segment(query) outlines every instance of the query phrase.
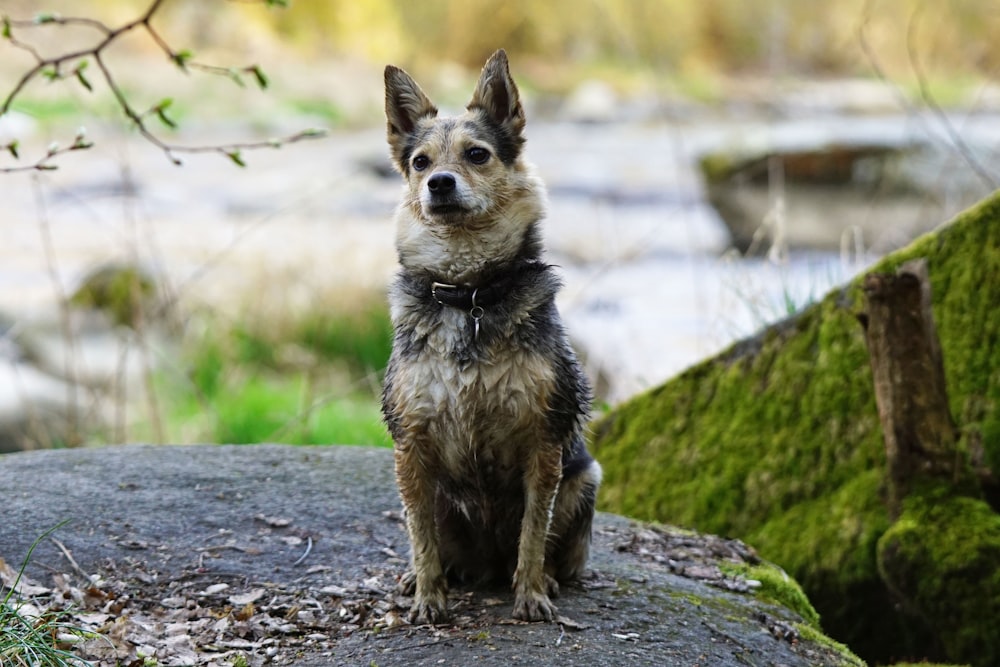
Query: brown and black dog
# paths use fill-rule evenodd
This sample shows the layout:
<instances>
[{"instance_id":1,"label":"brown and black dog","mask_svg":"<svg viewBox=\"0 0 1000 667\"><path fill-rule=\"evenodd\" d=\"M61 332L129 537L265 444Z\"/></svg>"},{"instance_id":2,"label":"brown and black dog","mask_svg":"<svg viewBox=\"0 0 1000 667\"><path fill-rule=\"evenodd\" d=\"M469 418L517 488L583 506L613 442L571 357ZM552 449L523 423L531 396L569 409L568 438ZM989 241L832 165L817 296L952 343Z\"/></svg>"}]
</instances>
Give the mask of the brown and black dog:
<instances>
[{"instance_id":1,"label":"brown and black dog","mask_svg":"<svg viewBox=\"0 0 1000 667\"><path fill-rule=\"evenodd\" d=\"M395 464L412 550L412 569L402 579L403 590L414 595L410 621L435 624L446 619L447 578L475 582L513 579L515 619L552 620L556 610L549 597L558 594L558 584L580 576L588 557L592 518L602 471L586 450L582 433L589 411L591 390L567 338L554 302L561 281L543 258L540 224L545 212L545 188L523 156L525 116L502 49L488 60L464 114L444 118L407 72L391 65L385 68L386 110L391 158L407 184L396 214L396 245L401 268L389 294L394 333L393 349L385 380L382 409L395 445Z\"/></svg>"}]
</instances>

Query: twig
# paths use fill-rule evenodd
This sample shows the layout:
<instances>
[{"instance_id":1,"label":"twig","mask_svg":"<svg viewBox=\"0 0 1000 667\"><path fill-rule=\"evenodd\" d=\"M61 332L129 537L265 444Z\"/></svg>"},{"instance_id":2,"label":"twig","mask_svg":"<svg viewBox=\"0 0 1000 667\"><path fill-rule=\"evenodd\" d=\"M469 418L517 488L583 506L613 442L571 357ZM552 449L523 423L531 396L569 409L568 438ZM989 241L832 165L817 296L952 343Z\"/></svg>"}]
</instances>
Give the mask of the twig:
<instances>
[{"instance_id":1,"label":"twig","mask_svg":"<svg viewBox=\"0 0 1000 667\"><path fill-rule=\"evenodd\" d=\"M164 444L168 439L164 424L163 413L157 391L154 372L155 366L151 358L153 352L149 337L150 325L154 320L150 316L161 315L165 313L149 313L149 301L141 292L141 279L130 281L130 298L133 315L132 329L138 347L139 356L142 366L142 376L145 387L145 397L155 440L158 444ZM129 197L123 201L125 208L124 212L130 232L127 242L133 257L133 264L137 267L141 266L139 245L141 237L138 228L138 222L133 198ZM129 165L124 165L122 175L123 185L133 181Z\"/></svg>"},{"instance_id":2,"label":"twig","mask_svg":"<svg viewBox=\"0 0 1000 667\"><path fill-rule=\"evenodd\" d=\"M61 541L53 537L51 537L52 542L57 546L64 556L69 562L73 569L86 581L90 582L90 575L83 570L75 560L70 552Z\"/></svg>"},{"instance_id":3,"label":"twig","mask_svg":"<svg viewBox=\"0 0 1000 667\"><path fill-rule=\"evenodd\" d=\"M307 558L311 551L313 546L313 542L311 536L307 536L307 545L306 550L301 557L300 557L293 563L293 567L297 566L303 562Z\"/></svg>"},{"instance_id":4,"label":"twig","mask_svg":"<svg viewBox=\"0 0 1000 667\"><path fill-rule=\"evenodd\" d=\"M917 80L921 98L926 106L935 115L957 151L968 165L990 190L1000 187L1000 181L981 164L950 121L947 115L934 98L930 90L924 69L915 45L915 37L918 18L924 5L918 4L911 15L907 31L906 47L911 67Z\"/></svg>"},{"instance_id":5,"label":"twig","mask_svg":"<svg viewBox=\"0 0 1000 667\"><path fill-rule=\"evenodd\" d=\"M431 647L440 645L440 640L435 639L429 641L413 643L409 643L402 646L398 646L387 649L385 653L400 653L417 649ZM428 625L427 627L433 628L433 625ZM423 626L415 626L419 628Z\"/></svg>"},{"instance_id":6,"label":"twig","mask_svg":"<svg viewBox=\"0 0 1000 667\"><path fill-rule=\"evenodd\" d=\"M888 86L900 107L906 111L931 135L931 130L925 118L920 114L918 109L914 106L903 91L892 81L882 65L872 46L868 40L867 29L871 21L873 7L876 0L866 0L861 21L858 28L858 38L859 44L870 66L878 79Z\"/></svg>"},{"instance_id":7,"label":"twig","mask_svg":"<svg viewBox=\"0 0 1000 667\"><path fill-rule=\"evenodd\" d=\"M0 168L0 173L8 173L30 171L41 171L54 170L58 167L51 163L55 158L66 153L92 148L93 144L85 138L85 131L81 129L77 134L72 145L62 146L56 143L50 144L46 153L32 164L15 167L6 167ZM16 139L3 146L0 146L0 150L7 151L14 159L19 159L19 143Z\"/></svg>"},{"instance_id":8,"label":"twig","mask_svg":"<svg viewBox=\"0 0 1000 667\"><path fill-rule=\"evenodd\" d=\"M10 112L15 101L29 83L40 77L55 81L73 77L90 92L94 89L86 73L88 58L92 58L122 112L143 138L161 150L172 163L181 165L178 153L216 153L224 155L237 166L246 166L240 151L264 148L279 148L285 145L324 136L323 130L309 129L285 137L259 141L194 146L174 144L163 140L147 126L145 118L152 115L171 128L177 125L166 112L173 100L167 97L143 113L134 108L103 57L105 50L124 35L139 30L145 32L175 66L186 72L192 69L227 77L243 87L242 75L251 75L260 88L267 88L269 81L258 64L237 68L223 67L196 62L191 51L173 49L153 27L152 21L165 0L152 0L144 13L137 18L114 28L94 19L83 17L62 17L52 14L39 14L34 20L16 20L4 14L0 19L0 36L12 46L31 55L36 63L24 73L0 105L0 117ZM17 37L17 31L52 25L57 26L85 26L100 33L101 38L94 46L66 52L52 57L44 57L30 44ZM90 148L92 143L79 139L67 148L50 147L48 153L33 163L21 166L0 168L0 173L55 169L54 158L66 152ZM261 3L271 6L286 6L286 0L239 0L244 3ZM19 160L17 141L0 147Z\"/></svg>"},{"instance_id":9,"label":"twig","mask_svg":"<svg viewBox=\"0 0 1000 667\"><path fill-rule=\"evenodd\" d=\"M56 255L44 197L38 175L31 179L36 201L36 206L39 213L39 228L47 269L57 298L60 325L67 349L64 372L66 376L67 406L67 416L68 426L66 434L67 444L71 446L81 444L81 425L78 398L78 379L77 368L74 362L76 358L76 337L73 330L69 300L58 273Z\"/></svg>"},{"instance_id":10,"label":"twig","mask_svg":"<svg viewBox=\"0 0 1000 667\"><path fill-rule=\"evenodd\" d=\"M955 130L929 90L925 75L916 53L913 41L913 33L918 9L911 17L907 35L907 48L913 70L917 78L922 100L940 121L952 144L960 156L984 183L992 190L998 186L997 180L981 165ZM900 106L912 116L931 135L931 129L927 121L897 85L893 83L881 63L868 39L867 30L870 23L875 0L866 0L857 32L860 47L877 78L889 87Z\"/></svg>"}]
</instances>

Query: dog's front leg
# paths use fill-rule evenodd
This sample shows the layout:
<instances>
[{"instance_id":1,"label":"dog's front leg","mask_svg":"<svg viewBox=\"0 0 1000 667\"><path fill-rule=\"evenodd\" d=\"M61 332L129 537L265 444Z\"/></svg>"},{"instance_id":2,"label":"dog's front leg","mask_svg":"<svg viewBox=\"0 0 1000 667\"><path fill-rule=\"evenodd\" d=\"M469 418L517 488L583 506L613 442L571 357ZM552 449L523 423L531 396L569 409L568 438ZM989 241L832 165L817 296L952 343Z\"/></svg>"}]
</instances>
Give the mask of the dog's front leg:
<instances>
[{"instance_id":1,"label":"dog's front leg","mask_svg":"<svg viewBox=\"0 0 1000 667\"><path fill-rule=\"evenodd\" d=\"M401 446L397 443L395 457L397 481L406 513L406 523L412 549L412 571L404 577L403 587L408 588L410 575L415 586L409 620L418 624L436 624L446 620L446 582L441 563L434 513L435 480L426 472L425 462L419 459L416 445L412 444Z\"/></svg>"},{"instance_id":2,"label":"dog's front leg","mask_svg":"<svg viewBox=\"0 0 1000 667\"><path fill-rule=\"evenodd\" d=\"M518 619L529 621L552 621L557 610L548 595L548 586L544 568L544 559L553 506L561 479L561 451L558 447L542 446L533 452L524 476L525 508L520 534L517 565L513 581L515 596L513 616Z\"/></svg>"}]
</instances>

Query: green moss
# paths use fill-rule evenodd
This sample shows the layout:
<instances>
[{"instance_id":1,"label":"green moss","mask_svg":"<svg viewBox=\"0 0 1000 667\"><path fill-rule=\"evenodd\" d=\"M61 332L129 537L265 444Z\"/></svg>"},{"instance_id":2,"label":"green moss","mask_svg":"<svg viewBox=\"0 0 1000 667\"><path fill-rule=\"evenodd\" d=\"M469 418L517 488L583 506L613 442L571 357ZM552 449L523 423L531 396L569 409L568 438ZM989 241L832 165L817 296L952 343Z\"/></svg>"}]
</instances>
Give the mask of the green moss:
<instances>
[{"instance_id":1,"label":"green moss","mask_svg":"<svg viewBox=\"0 0 1000 667\"><path fill-rule=\"evenodd\" d=\"M668 596L674 599L680 599L694 606L699 607L703 605L703 599L692 593L686 592L664 591Z\"/></svg>"},{"instance_id":2,"label":"green moss","mask_svg":"<svg viewBox=\"0 0 1000 667\"><path fill-rule=\"evenodd\" d=\"M98 268L86 275L69 299L70 304L77 307L94 309L104 311L116 324L133 327L138 326L143 316L150 316L149 310L156 293L156 286L151 276L141 269L130 265L106 265Z\"/></svg>"},{"instance_id":3,"label":"green moss","mask_svg":"<svg viewBox=\"0 0 1000 667\"><path fill-rule=\"evenodd\" d=\"M867 667L864 661L857 656L845 645L831 639L813 626L805 624L796 624L796 628L801 636L805 641L823 646L840 655L845 660L841 663L843 667Z\"/></svg>"},{"instance_id":4,"label":"green moss","mask_svg":"<svg viewBox=\"0 0 1000 667\"><path fill-rule=\"evenodd\" d=\"M720 153L709 153L702 157L699 163L701 173L708 183L717 183L722 182L731 176L736 160L729 155Z\"/></svg>"},{"instance_id":5,"label":"green moss","mask_svg":"<svg viewBox=\"0 0 1000 667\"><path fill-rule=\"evenodd\" d=\"M903 602L909 612L928 620L940 628L939 633L949 658L984 666L1000 663L1000 635L995 629L1000 610L1000 516L981 500L962 496L952 497L946 488L907 497L900 519L881 537L878 546L878 565L883 578Z\"/></svg>"},{"instance_id":6,"label":"green moss","mask_svg":"<svg viewBox=\"0 0 1000 667\"><path fill-rule=\"evenodd\" d=\"M759 582L760 586L754 590L754 594L759 598L782 606L799 615L806 623L819 630L820 617L798 584L781 569L771 565L734 565L724 565L720 568L728 574L736 575L742 578Z\"/></svg>"},{"instance_id":7,"label":"green moss","mask_svg":"<svg viewBox=\"0 0 1000 667\"><path fill-rule=\"evenodd\" d=\"M885 458L863 331L856 318L863 305L859 278L804 311L616 408L593 425L591 446L605 473L599 501L602 509L744 539L799 581L822 617L824 629L875 663L900 655L933 656L938 643L931 626L899 612L880 578L876 562L876 545L891 523L883 503ZM968 437L981 441L985 460L997 472L1000 459L1000 291L1000 193L959 217L954 223L885 258L873 270L890 271L912 258L927 257L952 411Z\"/></svg>"}]
</instances>

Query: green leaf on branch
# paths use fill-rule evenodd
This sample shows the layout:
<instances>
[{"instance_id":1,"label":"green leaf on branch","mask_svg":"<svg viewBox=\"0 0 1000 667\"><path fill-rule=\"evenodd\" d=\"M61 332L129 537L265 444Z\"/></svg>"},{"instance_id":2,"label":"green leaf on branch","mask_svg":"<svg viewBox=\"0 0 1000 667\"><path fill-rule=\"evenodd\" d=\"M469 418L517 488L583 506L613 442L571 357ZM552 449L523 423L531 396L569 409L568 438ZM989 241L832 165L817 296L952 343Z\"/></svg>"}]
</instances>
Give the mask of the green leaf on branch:
<instances>
[{"instance_id":1,"label":"green leaf on branch","mask_svg":"<svg viewBox=\"0 0 1000 667\"><path fill-rule=\"evenodd\" d=\"M74 70L74 74L79 82L90 92L94 91L92 85L86 77L83 72L87 68L88 63L85 59L78 64Z\"/></svg>"},{"instance_id":2,"label":"green leaf on branch","mask_svg":"<svg viewBox=\"0 0 1000 667\"><path fill-rule=\"evenodd\" d=\"M158 109L156 112L157 116L162 123L172 129L176 129L177 125L175 121L168 117L163 110Z\"/></svg>"},{"instance_id":3,"label":"green leaf on branch","mask_svg":"<svg viewBox=\"0 0 1000 667\"><path fill-rule=\"evenodd\" d=\"M53 23L57 21L59 17L55 14L50 12L42 12L35 16L34 22L39 25L44 24Z\"/></svg>"},{"instance_id":4,"label":"green leaf on branch","mask_svg":"<svg viewBox=\"0 0 1000 667\"><path fill-rule=\"evenodd\" d=\"M189 50L185 49L171 54L170 58L179 68L186 71L187 69L187 63L192 59L194 54Z\"/></svg>"},{"instance_id":5,"label":"green leaf on branch","mask_svg":"<svg viewBox=\"0 0 1000 667\"><path fill-rule=\"evenodd\" d=\"M254 65L248 68L248 72L252 73L261 89L266 89L269 84L269 80L262 70L259 65Z\"/></svg>"},{"instance_id":6,"label":"green leaf on branch","mask_svg":"<svg viewBox=\"0 0 1000 667\"><path fill-rule=\"evenodd\" d=\"M235 151L225 151L226 155L230 158L230 160L240 167L246 167L246 164L243 159L239 151L233 150Z\"/></svg>"},{"instance_id":7,"label":"green leaf on branch","mask_svg":"<svg viewBox=\"0 0 1000 667\"><path fill-rule=\"evenodd\" d=\"M172 129L176 129L177 125L175 121L168 116L167 117L166 111L173 103L173 98L165 98L156 105L150 110L156 114L159 119L163 124Z\"/></svg>"},{"instance_id":8,"label":"green leaf on branch","mask_svg":"<svg viewBox=\"0 0 1000 667\"><path fill-rule=\"evenodd\" d=\"M7 144L5 148L15 159L19 159L19 153L18 151L19 143L16 139Z\"/></svg>"},{"instance_id":9,"label":"green leaf on branch","mask_svg":"<svg viewBox=\"0 0 1000 667\"><path fill-rule=\"evenodd\" d=\"M61 74L56 67L49 67L44 69L43 69L41 73L43 77L47 79L51 82L62 78Z\"/></svg>"},{"instance_id":10,"label":"green leaf on branch","mask_svg":"<svg viewBox=\"0 0 1000 667\"><path fill-rule=\"evenodd\" d=\"M8 40L12 38L11 26L9 17L4 16L2 20L2 37Z\"/></svg>"}]
</instances>

